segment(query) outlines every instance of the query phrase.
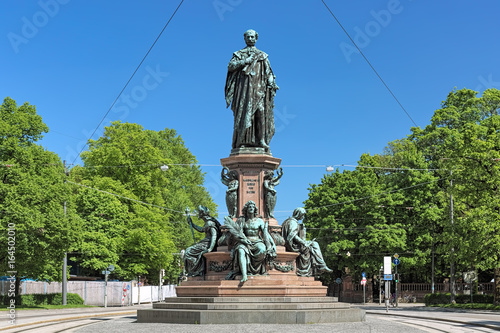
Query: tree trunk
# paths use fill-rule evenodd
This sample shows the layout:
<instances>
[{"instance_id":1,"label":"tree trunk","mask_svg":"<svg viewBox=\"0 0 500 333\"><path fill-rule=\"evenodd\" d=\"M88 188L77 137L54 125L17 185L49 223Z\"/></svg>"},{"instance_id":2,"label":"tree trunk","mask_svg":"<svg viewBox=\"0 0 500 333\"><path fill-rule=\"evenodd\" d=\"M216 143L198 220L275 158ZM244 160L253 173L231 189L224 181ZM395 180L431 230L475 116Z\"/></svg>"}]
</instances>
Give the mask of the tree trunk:
<instances>
[{"instance_id":1,"label":"tree trunk","mask_svg":"<svg viewBox=\"0 0 500 333\"><path fill-rule=\"evenodd\" d=\"M21 301L20 292L20 286L21 280L19 276L16 276L15 287L15 294L18 299L19 299L19 302L21 302L20 299ZM18 304L21 305L23 304ZM17 307L17 304L16 305Z\"/></svg>"}]
</instances>

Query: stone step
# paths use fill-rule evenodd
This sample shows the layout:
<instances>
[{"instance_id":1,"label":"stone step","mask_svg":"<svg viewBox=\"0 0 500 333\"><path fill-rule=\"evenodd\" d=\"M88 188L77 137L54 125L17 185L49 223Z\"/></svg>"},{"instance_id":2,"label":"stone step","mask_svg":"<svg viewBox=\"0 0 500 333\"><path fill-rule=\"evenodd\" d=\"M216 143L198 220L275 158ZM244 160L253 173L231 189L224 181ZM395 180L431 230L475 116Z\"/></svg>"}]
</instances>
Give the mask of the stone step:
<instances>
[{"instance_id":1,"label":"stone step","mask_svg":"<svg viewBox=\"0 0 500 333\"><path fill-rule=\"evenodd\" d=\"M338 299L337 297L321 296L323 297L169 297L165 298L164 303L303 303L301 304L310 303L338 303ZM162 304L160 303L156 303L152 305L154 306L156 304ZM346 303L339 303L340 304L348 304Z\"/></svg>"},{"instance_id":2,"label":"stone step","mask_svg":"<svg viewBox=\"0 0 500 333\"><path fill-rule=\"evenodd\" d=\"M365 321L365 310L349 308L338 308L336 309L291 310L272 310L266 309L262 310L201 310L179 309L153 309L143 310L141 309L137 311L137 323L173 323L196 324L245 324L250 323L273 324L300 324L323 323L356 322Z\"/></svg>"},{"instance_id":3,"label":"stone step","mask_svg":"<svg viewBox=\"0 0 500 333\"><path fill-rule=\"evenodd\" d=\"M225 310L229 311L238 310L294 310L331 309L350 308L343 303L334 303L330 302L324 303L257 303L251 302L253 303L157 303L153 305L153 309L179 309L202 310Z\"/></svg>"},{"instance_id":4,"label":"stone step","mask_svg":"<svg viewBox=\"0 0 500 333\"><path fill-rule=\"evenodd\" d=\"M188 287L178 287L176 291L178 296L183 297L228 297L232 296L239 297L264 297L268 296L283 297L307 297L320 297L326 295L326 287L320 286L247 286L243 287L233 286L215 286L211 287L195 286Z\"/></svg>"},{"instance_id":5,"label":"stone step","mask_svg":"<svg viewBox=\"0 0 500 333\"><path fill-rule=\"evenodd\" d=\"M316 281L291 279L262 280L253 279L249 278L249 280L243 283L238 280L216 280L194 281L184 281L180 287L201 286L228 286L232 287L263 286L282 286L286 285L291 286L322 286L322 283L320 281Z\"/></svg>"}]
</instances>

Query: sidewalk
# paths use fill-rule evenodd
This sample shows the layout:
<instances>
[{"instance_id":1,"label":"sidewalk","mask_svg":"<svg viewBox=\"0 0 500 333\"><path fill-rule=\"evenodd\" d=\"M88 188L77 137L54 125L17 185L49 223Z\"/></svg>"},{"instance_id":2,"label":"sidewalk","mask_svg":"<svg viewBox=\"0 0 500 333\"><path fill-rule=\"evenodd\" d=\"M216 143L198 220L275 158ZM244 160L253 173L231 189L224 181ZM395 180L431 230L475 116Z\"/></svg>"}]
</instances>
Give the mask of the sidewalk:
<instances>
[{"instance_id":1,"label":"sidewalk","mask_svg":"<svg viewBox=\"0 0 500 333\"><path fill-rule=\"evenodd\" d=\"M135 316L137 309L147 309L151 308L151 304L149 303L139 305L119 307L94 307L78 308L56 309L24 309L16 310L15 314L16 324L18 326L37 322L38 323L53 320L72 319L89 317L99 314L99 316L114 315L125 315L129 314ZM2 311L0 314L3 318L0 322L0 330L15 327L9 321L9 311Z\"/></svg>"},{"instance_id":2,"label":"sidewalk","mask_svg":"<svg viewBox=\"0 0 500 333\"><path fill-rule=\"evenodd\" d=\"M422 303L400 303L397 308L393 307L389 307L387 312L385 305L373 304L351 304L351 306L365 309L367 315L372 314L376 315L399 316L411 318L417 318L435 320L451 321L456 323L480 325L486 327L498 330L500 330L500 313L497 311L466 309L438 308L439 307L427 307Z\"/></svg>"}]
</instances>

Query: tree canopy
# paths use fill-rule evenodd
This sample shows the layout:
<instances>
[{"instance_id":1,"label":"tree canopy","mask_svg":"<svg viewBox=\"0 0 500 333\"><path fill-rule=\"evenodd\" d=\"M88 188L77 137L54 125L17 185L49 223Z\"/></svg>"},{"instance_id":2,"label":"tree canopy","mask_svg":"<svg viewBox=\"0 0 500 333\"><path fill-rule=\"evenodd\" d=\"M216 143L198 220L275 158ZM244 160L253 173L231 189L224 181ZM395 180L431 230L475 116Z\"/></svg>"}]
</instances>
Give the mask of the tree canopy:
<instances>
[{"instance_id":1,"label":"tree canopy","mask_svg":"<svg viewBox=\"0 0 500 333\"><path fill-rule=\"evenodd\" d=\"M0 243L8 244L8 225L15 225L15 246L12 252L5 246L0 251L0 271L16 271L17 278L60 280L62 276L61 269L62 260L68 245L75 240L76 234L71 222L75 216L71 209L65 216L63 205L69 193L64 184L65 173L63 165L57 155L44 149L35 143L49 130L36 111L35 106L25 103L19 108L15 101L7 96L0 107L0 222ZM14 267L7 264L13 257L15 262Z\"/></svg>"},{"instance_id":2,"label":"tree canopy","mask_svg":"<svg viewBox=\"0 0 500 333\"><path fill-rule=\"evenodd\" d=\"M125 278L132 278L147 275L154 280L158 276L158 269L165 269L170 280L174 281L179 272L178 259L174 254L192 244L193 241L183 213L186 207L194 208L203 205L214 211L216 206L203 186L204 178L195 158L184 145L183 139L173 130L150 131L137 124L115 122L106 128L103 136L97 140L91 140L88 151L82 153L83 167L74 167L70 176L74 183L87 186L91 188L76 188L76 208L84 223L83 237L78 247L74 249L73 259L84 267L100 271L112 263L116 268L115 274ZM166 172L160 169L161 165L170 166Z\"/></svg>"},{"instance_id":3,"label":"tree canopy","mask_svg":"<svg viewBox=\"0 0 500 333\"><path fill-rule=\"evenodd\" d=\"M377 272L384 255L401 254L401 267L407 272L403 279L422 282L429 279L431 251L435 250L437 255L436 273L443 277L449 276L450 259L457 263L457 272L475 269L496 271L497 282L500 266L500 205L498 193L500 182L500 114L500 90L488 89L478 98L478 92L466 89L452 91L434 114L429 125L424 128L414 127L410 136L389 143L382 154L360 156L359 166L353 171L338 171L325 175L320 184L311 186L305 205L309 212L307 221L311 237L318 236L332 258L330 265L337 268L339 274L345 274L345 268L356 274L363 270ZM347 250L351 253L351 257L346 257ZM454 214L452 218L452 201Z\"/></svg>"},{"instance_id":4,"label":"tree canopy","mask_svg":"<svg viewBox=\"0 0 500 333\"><path fill-rule=\"evenodd\" d=\"M90 141L88 150L82 153L83 165L67 170L57 155L41 147L37 142L49 130L33 105L26 103L18 107L15 101L7 97L0 108L0 227L2 244L8 244L8 226L15 226L15 248L9 252L7 247L0 250L0 269L5 272L16 271L17 278L61 280L64 252L70 253L70 265L77 266L79 272L91 276L100 275L100 271L112 264L116 267L113 276L124 279L134 279L139 275L157 283L159 269L165 269L167 281L176 281L180 270L178 252L194 243L184 213L186 207L193 209L201 205L207 206L215 214L216 206L203 186L204 176L195 158L185 146L183 140L174 130L150 131L137 124L115 122L106 128L102 137ZM167 171L159 169L163 164L169 167ZM13 258L16 265L9 266Z\"/></svg>"}]
</instances>

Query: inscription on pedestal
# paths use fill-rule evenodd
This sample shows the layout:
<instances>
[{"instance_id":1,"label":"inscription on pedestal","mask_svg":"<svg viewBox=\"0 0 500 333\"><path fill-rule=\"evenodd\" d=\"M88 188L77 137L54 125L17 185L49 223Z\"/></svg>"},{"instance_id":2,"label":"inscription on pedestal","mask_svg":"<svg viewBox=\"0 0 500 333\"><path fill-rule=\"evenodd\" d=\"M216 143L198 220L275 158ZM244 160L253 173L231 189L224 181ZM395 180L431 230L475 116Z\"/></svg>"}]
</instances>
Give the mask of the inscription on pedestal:
<instances>
[{"instance_id":1,"label":"inscription on pedestal","mask_svg":"<svg viewBox=\"0 0 500 333\"><path fill-rule=\"evenodd\" d=\"M241 179L241 192L242 196L241 207L250 200L254 201L257 205L259 209L259 214L261 214L261 193L260 186L261 188L260 179L260 172L253 172L249 171L251 172L246 172L242 174Z\"/></svg>"},{"instance_id":2,"label":"inscription on pedestal","mask_svg":"<svg viewBox=\"0 0 500 333\"><path fill-rule=\"evenodd\" d=\"M256 192L257 183L258 179L256 178L252 178L247 176L247 177L243 179L243 181L246 187L246 193L249 194L255 194Z\"/></svg>"}]
</instances>

